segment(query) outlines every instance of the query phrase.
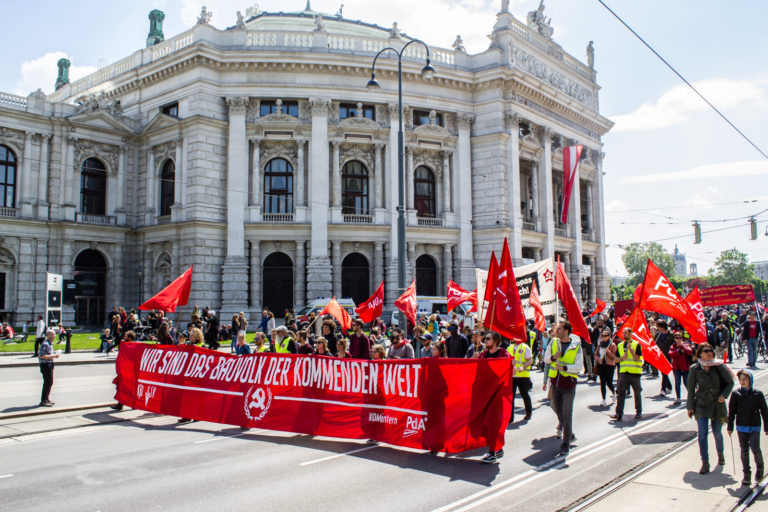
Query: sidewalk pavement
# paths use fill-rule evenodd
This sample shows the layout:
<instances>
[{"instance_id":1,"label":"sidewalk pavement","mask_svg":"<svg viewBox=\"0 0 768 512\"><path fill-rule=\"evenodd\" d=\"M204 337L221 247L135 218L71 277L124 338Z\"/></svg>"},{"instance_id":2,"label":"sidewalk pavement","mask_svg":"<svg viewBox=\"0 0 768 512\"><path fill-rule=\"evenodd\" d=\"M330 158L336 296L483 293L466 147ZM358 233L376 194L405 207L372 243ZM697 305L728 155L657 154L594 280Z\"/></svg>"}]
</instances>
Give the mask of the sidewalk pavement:
<instances>
[{"instance_id":1,"label":"sidewalk pavement","mask_svg":"<svg viewBox=\"0 0 768 512\"><path fill-rule=\"evenodd\" d=\"M734 435L735 464L736 474L730 450L730 441L727 434L723 428L726 458L726 466L716 465L717 457L714 445L713 435L709 435L709 450L712 472L703 476L698 473L701 463L698 445L695 439L665 460L646 471L640 470L640 474L625 484L585 509L591 512L614 512L618 510L625 512L647 512L650 504L657 510L674 510L678 512L689 512L732 511L738 504L739 500L749 492L751 488L741 486L742 470L738 440ZM752 458L752 468L754 477L754 462ZM762 505L748 510L758 510Z\"/></svg>"}]
</instances>

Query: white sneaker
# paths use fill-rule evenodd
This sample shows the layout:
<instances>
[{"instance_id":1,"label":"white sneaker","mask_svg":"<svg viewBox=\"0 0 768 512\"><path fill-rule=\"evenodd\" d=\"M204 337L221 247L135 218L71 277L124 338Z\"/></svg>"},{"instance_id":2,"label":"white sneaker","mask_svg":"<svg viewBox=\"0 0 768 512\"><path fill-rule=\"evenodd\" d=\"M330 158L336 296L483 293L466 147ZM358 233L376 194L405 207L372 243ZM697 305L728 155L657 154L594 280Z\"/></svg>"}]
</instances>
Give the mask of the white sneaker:
<instances>
[{"instance_id":1,"label":"white sneaker","mask_svg":"<svg viewBox=\"0 0 768 512\"><path fill-rule=\"evenodd\" d=\"M607 405L605 400L602 400L600 404L601 407L606 407L606 405Z\"/></svg>"}]
</instances>

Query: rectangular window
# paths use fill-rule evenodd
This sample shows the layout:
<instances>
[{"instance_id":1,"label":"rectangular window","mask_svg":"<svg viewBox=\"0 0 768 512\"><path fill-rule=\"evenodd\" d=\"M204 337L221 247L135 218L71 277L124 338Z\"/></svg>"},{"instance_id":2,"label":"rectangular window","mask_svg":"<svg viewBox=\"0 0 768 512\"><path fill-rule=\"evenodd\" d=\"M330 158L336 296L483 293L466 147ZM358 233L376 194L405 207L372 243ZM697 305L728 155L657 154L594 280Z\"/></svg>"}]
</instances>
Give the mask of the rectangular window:
<instances>
[{"instance_id":1,"label":"rectangular window","mask_svg":"<svg viewBox=\"0 0 768 512\"><path fill-rule=\"evenodd\" d=\"M342 103L339 107L339 119L341 120L358 116L357 108L357 104L347 103ZM375 121L375 109L373 105L362 105L362 117Z\"/></svg>"},{"instance_id":2,"label":"rectangular window","mask_svg":"<svg viewBox=\"0 0 768 512\"><path fill-rule=\"evenodd\" d=\"M162 107L161 108L161 112L166 115L173 117L178 117L178 102L175 102Z\"/></svg>"},{"instance_id":3,"label":"rectangular window","mask_svg":"<svg viewBox=\"0 0 768 512\"><path fill-rule=\"evenodd\" d=\"M414 126L425 125L430 124L430 111L419 111L417 110L413 112L413 122ZM436 113L436 119L435 121L438 126L443 126L443 117L441 113Z\"/></svg>"},{"instance_id":4,"label":"rectangular window","mask_svg":"<svg viewBox=\"0 0 768 512\"><path fill-rule=\"evenodd\" d=\"M260 103L260 117L278 113L277 105L275 100L262 100ZM298 101L282 101L282 112L290 116L298 117Z\"/></svg>"},{"instance_id":5,"label":"rectangular window","mask_svg":"<svg viewBox=\"0 0 768 512\"><path fill-rule=\"evenodd\" d=\"M6 285L6 273L0 273L0 310L4 310L5 308Z\"/></svg>"}]
</instances>

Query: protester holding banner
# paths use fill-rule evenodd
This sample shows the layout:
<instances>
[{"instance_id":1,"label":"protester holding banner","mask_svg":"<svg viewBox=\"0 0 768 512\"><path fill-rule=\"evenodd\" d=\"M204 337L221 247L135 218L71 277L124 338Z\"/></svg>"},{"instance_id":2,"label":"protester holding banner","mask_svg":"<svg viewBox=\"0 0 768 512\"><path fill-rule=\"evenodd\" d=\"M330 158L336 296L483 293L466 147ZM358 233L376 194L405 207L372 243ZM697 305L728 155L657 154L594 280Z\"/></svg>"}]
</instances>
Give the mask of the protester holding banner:
<instances>
[{"instance_id":1,"label":"protester holding banner","mask_svg":"<svg viewBox=\"0 0 768 512\"><path fill-rule=\"evenodd\" d=\"M552 388L552 407L558 417L557 438L562 438L559 456L568 456L571 441L576 440L573 433L572 416L577 378L583 366L583 360L580 338L573 334L571 324L566 321L562 321L556 327L555 336L550 343L544 362L550 365L548 373Z\"/></svg>"},{"instance_id":2,"label":"protester holding banner","mask_svg":"<svg viewBox=\"0 0 768 512\"><path fill-rule=\"evenodd\" d=\"M510 356L508 352L500 348L501 342L501 336L496 332L492 331L485 334L484 341L486 350L482 352L479 358L484 359L509 358ZM480 460L485 463L494 463L504 455L503 449L494 450L489 446L489 453Z\"/></svg>"},{"instance_id":3,"label":"protester holding banner","mask_svg":"<svg viewBox=\"0 0 768 512\"><path fill-rule=\"evenodd\" d=\"M449 324L448 329L450 336L445 341L447 352L447 357L458 358L465 358L469 346L469 342L465 336L458 332L458 326L454 324Z\"/></svg>"},{"instance_id":4,"label":"protester holding banner","mask_svg":"<svg viewBox=\"0 0 768 512\"><path fill-rule=\"evenodd\" d=\"M368 360L371 359L370 350L371 343L369 338L363 331L363 322L361 319L357 319L353 322L354 326L354 333L349 336L349 352L352 358L359 359L364 359Z\"/></svg>"}]
</instances>

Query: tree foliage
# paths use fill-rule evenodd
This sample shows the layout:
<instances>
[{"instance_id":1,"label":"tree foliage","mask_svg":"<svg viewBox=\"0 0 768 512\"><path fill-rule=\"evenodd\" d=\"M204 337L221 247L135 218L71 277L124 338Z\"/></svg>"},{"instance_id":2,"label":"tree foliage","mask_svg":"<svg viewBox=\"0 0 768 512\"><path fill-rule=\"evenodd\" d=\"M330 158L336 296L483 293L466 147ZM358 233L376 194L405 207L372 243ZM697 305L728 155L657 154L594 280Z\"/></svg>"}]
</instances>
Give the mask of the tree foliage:
<instances>
[{"instance_id":1,"label":"tree foliage","mask_svg":"<svg viewBox=\"0 0 768 512\"><path fill-rule=\"evenodd\" d=\"M754 270L754 265L749 263L747 254L734 248L723 251L717 259L714 265L709 271L709 282L714 285L723 285L754 284L757 280Z\"/></svg>"},{"instance_id":2,"label":"tree foliage","mask_svg":"<svg viewBox=\"0 0 768 512\"><path fill-rule=\"evenodd\" d=\"M627 246L622 256L622 260L629 277L626 284L633 287L641 282L645 274L647 263L649 259L655 263L667 277L673 277L675 272L674 258L663 246L656 242L648 243L634 243Z\"/></svg>"}]
</instances>

